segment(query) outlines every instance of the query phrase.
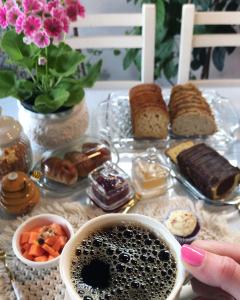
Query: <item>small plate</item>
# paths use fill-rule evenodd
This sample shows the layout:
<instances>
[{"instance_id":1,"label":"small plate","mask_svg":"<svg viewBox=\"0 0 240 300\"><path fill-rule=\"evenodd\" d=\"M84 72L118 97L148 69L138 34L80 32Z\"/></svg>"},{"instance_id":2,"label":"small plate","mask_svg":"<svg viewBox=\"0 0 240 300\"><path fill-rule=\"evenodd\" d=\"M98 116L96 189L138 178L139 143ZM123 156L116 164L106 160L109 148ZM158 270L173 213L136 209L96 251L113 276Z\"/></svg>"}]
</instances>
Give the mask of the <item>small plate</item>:
<instances>
[{"instance_id":1,"label":"small plate","mask_svg":"<svg viewBox=\"0 0 240 300\"><path fill-rule=\"evenodd\" d=\"M133 135L132 130L130 110L129 99L127 94L119 93L112 93L108 99L100 103L98 109L98 114L96 117L96 128L101 135L108 138L116 147L122 151L126 149L145 149L153 146L159 149L163 149L167 147L171 141L181 140L185 138L174 135L169 129L169 134L166 140L154 139L135 139ZM229 100L218 95L215 91L209 90L202 90L203 94L210 106L214 115L218 129L216 133L210 136L201 136L192 137L190 138L203 141L211 146L221 148L224 152L231 143L236 140L235 133L239 126L238 116L234 108ZM170 98L170 90L163 90L163 97L167 104Z\"/></svg>"},{"instance_id":2,"label":"small plate","mask_svg":"<svg viewBox=\"0 0 240 300\"><path fill-rule=\"evenodd\" d=\"M55 181L48 178L43 174L41 165L43 161L51 157L58 157L63 158L67 152L77 151L82 152L82 145L86 143L97 143L106 146L110 150L111 154L111 159L113 163L118 163L119 159L117 150L106 140L90 136L84 136L77 141L68 144L67 146L55 149L54 151L48 151L43 154L41 158L34 167L31 172L31 177L36 183L40 187L50 192L58 194L70 194L84 190L87 187L88 181L87 177L78 179L77 183L70 185L63 184Z\"/></svg>"}]
</instances>

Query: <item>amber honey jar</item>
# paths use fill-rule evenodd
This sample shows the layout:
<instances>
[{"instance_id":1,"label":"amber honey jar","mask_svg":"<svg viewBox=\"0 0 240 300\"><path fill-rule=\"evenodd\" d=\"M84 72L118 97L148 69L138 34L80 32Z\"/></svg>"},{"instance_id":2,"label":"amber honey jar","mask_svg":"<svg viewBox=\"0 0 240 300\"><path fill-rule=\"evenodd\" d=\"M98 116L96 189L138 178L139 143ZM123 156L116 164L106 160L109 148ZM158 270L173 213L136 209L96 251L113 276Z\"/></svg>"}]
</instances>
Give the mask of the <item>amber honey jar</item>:
<instances>
[{"instance_id":1,"label":"amber honey jar","mask_svg":"<svg viewBox=\"0 0 240 300\"><path fill-rule=\"evenodd\" d=\"M19 172L12 172L4 176L2 180L1 189L0 200L0 204L3 210L7 213L13 215L21 215L27 213L39 202L40 196L40 192L38 188L32 180L25 173L17 171Z\"/></svg>"},{"instance_id":2,"label":"amber honey jar","mask_svg":"<svg viewBox=\"0 0 240 300\"><path fill-rule=\"evenodd\" d=\"M159 151L155 148L148 148L144 153L137 157L133 160L132 169L132 177L133 181L136 191L144 197L148 197L157 196L166 193L169 186L170 180L169 170L164 164L161 159L161 155Z\"/></svg>"},{"instance_id":3,"label":"amber honey jar","mask_svg":"<svg viewBox=\"0 0 240 300\"><path fill-rule=\"evenodd\" d=\"M16 171L20 171L26 173L30 171L32 163L32 152L29 140L24 133L21 124L13 118L5 116L0 116L0 181L3 176L11 172Z\"/></svg>"}]
</instances>

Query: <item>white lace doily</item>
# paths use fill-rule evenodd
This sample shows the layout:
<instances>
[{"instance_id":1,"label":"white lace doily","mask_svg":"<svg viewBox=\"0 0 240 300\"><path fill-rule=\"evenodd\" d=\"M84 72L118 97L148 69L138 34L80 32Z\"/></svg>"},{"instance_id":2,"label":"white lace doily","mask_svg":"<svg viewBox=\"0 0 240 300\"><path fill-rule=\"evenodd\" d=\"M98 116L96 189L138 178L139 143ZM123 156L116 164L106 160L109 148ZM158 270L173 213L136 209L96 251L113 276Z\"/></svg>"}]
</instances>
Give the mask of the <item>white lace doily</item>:
<instances>
[{"instance_id":1,"label":"white lace doily","mask_svg":"<svg viewBox=\"0 0 240 300\"><path fill-rule=\"evenodd\" d=\"M60 277L58 267L47 269L40 269L42 270L33 269L21 263L13 254L11 244L13 233L21 222L29 217L29 215L12 221L11 226L6 227L0 237L0 248L13 257L8 259L9 266L13 273L17 282L18 288L23 296L23 300L64 300L65 289ZM222 215L211 214L202 207L199 203L195 204L189 199L185 197L174 197L170 199L166 197L162 197L154 200L142 200L132 209L131 213L138 213L150 216L162 221L170 209L189 208L196 211L201 225L201 229L198 238L203 239L211 239L232 242L240 242L240 236L230 231L226 221ZM62 216L70 222L76 231L85 221L104 213L94 206L85 206L77 202L70 202L66 199L67 202L46 199L42 201L41 206L35 208L31 215L36 215L47 212L57 214ZM0 264L0 300L14 300L15 296L10 284L5 270L3 264Z\"/></svg>"}]
</instances>

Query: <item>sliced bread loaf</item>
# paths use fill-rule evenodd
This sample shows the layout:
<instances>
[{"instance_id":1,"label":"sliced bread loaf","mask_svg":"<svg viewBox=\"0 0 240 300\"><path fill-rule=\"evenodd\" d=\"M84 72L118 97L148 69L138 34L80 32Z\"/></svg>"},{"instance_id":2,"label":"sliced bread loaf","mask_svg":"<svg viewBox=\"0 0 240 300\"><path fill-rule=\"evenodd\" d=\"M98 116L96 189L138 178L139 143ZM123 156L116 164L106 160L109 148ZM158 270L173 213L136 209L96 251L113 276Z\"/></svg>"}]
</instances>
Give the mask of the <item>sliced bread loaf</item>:
<instances>
[{"instance_id":1,"label":"sliced bread loaf","mask_svg":"<svg viewBox=\"0 0 240 300\"><path fill-rule=\"evenodd\" d=\"M178 85L174 87L172 91L169 105L169 109L172 132L176 135L181 136L185 136L187 137L201 135L209 135L213 134L216 130L215 120L210 107L206 100L198 89L194 85L190 84L184 85Z\"/></svg>"},{"instance_id":2,"label":"sliced bread loaf","mask_svg":"<svg viewBox=\"0 0 240 300\"><path fill-rule=\"evenodd\" d=\"M144 84L134 87L129 93L131 112L132 125L134 137L139 138L157 138L164 139L167 137L168 133L169 117L166 104L163 99L160 87L155 84Z\"/></svg>"}]
</instances>

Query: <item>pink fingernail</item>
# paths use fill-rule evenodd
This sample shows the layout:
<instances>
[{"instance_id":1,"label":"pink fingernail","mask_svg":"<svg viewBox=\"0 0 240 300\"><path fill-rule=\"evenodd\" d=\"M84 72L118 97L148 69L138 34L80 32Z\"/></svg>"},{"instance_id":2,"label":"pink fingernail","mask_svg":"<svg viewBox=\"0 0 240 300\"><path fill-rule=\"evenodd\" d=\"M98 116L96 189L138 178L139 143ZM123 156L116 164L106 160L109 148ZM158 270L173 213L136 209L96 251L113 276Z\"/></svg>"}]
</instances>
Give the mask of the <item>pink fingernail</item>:
<instances>
[{"instance_id":1,"label":"pink fingernail","mask_svg":"<svg viewBox=\"0 0 240 300\"><path fill-rule=\"evenodd\" d=\"M183 261L193 266L199 266L202 264L204 257L205 252L201 249L196 249L196 248L189 245L183 245L181 249L181 254Z\"/></svg>"}]
</instances>

